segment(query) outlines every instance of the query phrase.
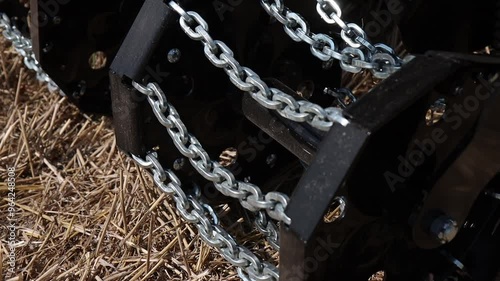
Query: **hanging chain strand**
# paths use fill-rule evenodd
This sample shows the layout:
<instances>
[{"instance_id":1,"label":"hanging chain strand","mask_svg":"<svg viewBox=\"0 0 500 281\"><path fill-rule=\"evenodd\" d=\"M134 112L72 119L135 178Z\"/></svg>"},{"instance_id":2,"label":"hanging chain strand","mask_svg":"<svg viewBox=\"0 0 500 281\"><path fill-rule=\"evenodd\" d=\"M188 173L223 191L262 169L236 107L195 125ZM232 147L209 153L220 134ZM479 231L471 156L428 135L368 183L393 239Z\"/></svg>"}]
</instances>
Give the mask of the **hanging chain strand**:
<instances>
[{"instance_id":1,"label":"hanging chain strand","mask_svg":"<svg viewBox=\"0 0 500 281\"><path fill-rule=\"evenodd\" d=\"M372 45L367 39L366 33L364 31L360 26L355 23L347 23L341 19L342 11L336 0L317 0L317 12L324 21L329 24L337 24L341 29L341 38L352 48L362 48L366 50L365 59L373 64L372 72L376 78L385 79L401 68L405 61L398 57L392 48L384 44L379 43Z\"/></svg>"},{"instance_id":2,"label":"hanging chain strand","mask_svg":"<svg viewBox=\"0 0 500 281\"><path fill-rule=\"evenodd\" d=\"M274 248L276 251L280 251L279 244L279 229L277 225L274 221L269 221L266 212L261 210L261 211L254 213L255 217L252 221L256 228L260 233L264 235L270 246ZM201 191L199 188L195 188L194 195L195 200L199 200L203 206L207 209L214 219L213 220L218 222L218 218L216 218L215 212L212 207L208 204L203 202Z\"/></svg>"},{"instance_id":3,"label":"hanging chain strand","mask_svg":"<svg viewBox=\"0 0 500 281\"><path fill-rule=\"evenodd\" d=\"M269 216L288 225L291 223L291 219L284 213L289 201L288 196L282 193L273 191L266 194L263 194L259 187L252 184L236 180L234 175L217 162L210 159L209 155L203 148L200 142L191 134L187 130L174 106L168 102L164 93L156 83L149 83L146 87L133 81L133 87L146 96L160 124L164 126L180 153L186 157L197 172L206 179L212 182L218 191L224 195L233 198L238 199L243 207L253 212L262 211L266 211Z\"/></svg>"},{"instance_id":4,"label":"hanging chain strand","mask_svg":"<svg viewBox=\"0 0 500 281\"><path fill-rule=\"evenodd\" d=\"M213 40L209 33L209 28L207 23L198 13L191 11L186 11L174 1L170 1L169 6L180 15L179 23L183 31L192 39L203 43L205 55L214 66L224 69L233 84L241 90L250 94L252 98L264 107L275 111L283 117L296 122L305 122L317 129L327 132L334 123L338 123L345 126L350 122L343 117L341 109L335 107L323 108L318 105L305 100L297 101L291 96L276 88L271 88L254 72L250 69L240 65L238 61L234 58L234 53L224 42L217 40Z\"/></svg>"},{"instance_id":5,"label":"hanging chain strand","mask_svg":"<svg viewBox=\"0 0 500 281\"><path fill-rule=\"evenodd\" d=\"M339 51L337 45L331 37L325 34L321 33L316 34L311 32L308 24L301 15L291 11L285 6L283 0L261 0L261 4L265 11L284 26L284 29L291 39L297 42L304 42L310 45L310 49L312 54L319 59L326 62L334 59L340 61L340 65L343 70L353 73L358 73L365 69L371 70L375 78L384 79L401 68L402 63L401 59L397 57L393 49L384 44L376 44L372 45L366 38L366 34L361 27L354 23L346 23L340 18L342 11L337 3L331 0L318 0L317 10L321 17L328 23L333 24L335 23L341 27L341 37L349 46ZM364 52L359 48L364 48Z\"/></svg>"},{"instance_id":6,"label":"hanging chain strand","mask_svg":"<svg viewBox=\"0 0 500 281\"><path fill-rule=\"evenodd\" d=\"M63 94L47 73L45 73L36 58L34 53L32 49L32 45L31 40L23 36L19 30L12 24L10 18L5 14L0 12L0 28L4 29L2 33L4 37L8 40L12 42L12 45L18 54L19 53L23 58L23 62L27 68L36 72L36 76L39 81L43 83L47 83L50 92L55 92L59 90L61 94Z\"/></svg>"},{"instance_id":7,"label":"hanging chain strand","mask_svg":"<svg viewBox=\"0 0 500 281\"><path fill-rule=\"evenodd\" d=\"M274 281L279 281L279 271L275 266L267 262L261 260L247 248L238 244L234 238L218 224L219 219L215 213L208 210L194 197L186 195L181 186L181 181L172 170L165 170L160 163L156 153L150 153L143 159L134 155L132 157L138 165L152 172L154 181L156 185L161 191L173 196L178 212L186 221L195 225L202 239L209 245L217 249L224 258L236 268L239 275L243 280Z\"/></svg>"}]
</instances>

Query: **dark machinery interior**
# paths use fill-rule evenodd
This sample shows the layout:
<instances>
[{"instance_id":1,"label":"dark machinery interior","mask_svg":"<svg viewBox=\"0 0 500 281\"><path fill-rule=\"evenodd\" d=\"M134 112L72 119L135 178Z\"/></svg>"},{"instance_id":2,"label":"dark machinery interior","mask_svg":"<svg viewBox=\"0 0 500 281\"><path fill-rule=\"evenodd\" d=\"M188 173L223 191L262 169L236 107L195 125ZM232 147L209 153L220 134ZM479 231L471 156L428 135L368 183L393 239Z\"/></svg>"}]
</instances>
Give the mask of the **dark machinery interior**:
<instances>
[{"instance_id":1,"label":"dark machinery interior","mask_svg":"<svg viewBox=\"0 0 500 281\"><path fill-rule=\"evenodd\" d=\"M43 68L72 101L83 110L113 116L119 148L128 154L142 155L155 149L165 166L174 168L188 189L200 188L206 200L214 203L226 201L183 158L155 118L146 100L131 87L131 81L157 82L168 95L169 102L175 105L190 131L201 141L213 160L231 151L235 155L227 166L239 179L253 182L265 190L279 190L290 195L291 201L286 213L293 219L289 227L281 227L280 280L366 280L377 271L385 271L385 280L430 281L499 281L500 224L500 122L500 55L500 2L496 0L470 2L417 0L340 0L346 18L363 26L371 39L394 47L401 46L397 51L410 53L415 57L399 71L383 81L375 81L372 89L356 91L348 104L345 99L325 94L324 90L344 87L356 77L343 75L337 64L324 63L311 57L308 45L295 43L284 33L281 24L271 20L256 0L178 1L184 6L201 14L209 22L212 35L232 47L238 60L258 73L269 84L300 99L307 99L323 106L340 105L351 122L347 127L335 126L326 134L309 126L290 122L263 108L231 84L223 71L215 69L206 59L201 46L187 37L179 28L177 17L162 0L80 0L0 1L0 10L8 12L22 32L33 39L35 53ZM287 5L308 19L311 29L338 38L339 31L324 23L315 12L315 1L287 0ZM331 223L325 222L324 215L338 202L345 204L345 216Z\"/></svg>"}]
</instances>

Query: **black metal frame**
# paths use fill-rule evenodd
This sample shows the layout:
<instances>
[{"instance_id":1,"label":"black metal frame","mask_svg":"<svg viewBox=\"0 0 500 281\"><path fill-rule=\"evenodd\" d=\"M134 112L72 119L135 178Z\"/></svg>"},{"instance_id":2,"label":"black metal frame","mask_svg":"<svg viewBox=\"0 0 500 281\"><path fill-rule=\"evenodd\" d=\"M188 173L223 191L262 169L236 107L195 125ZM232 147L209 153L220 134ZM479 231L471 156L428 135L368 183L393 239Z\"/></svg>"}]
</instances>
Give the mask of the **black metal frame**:
<instances>
[{"instance_id":1,"label":"black metal frame","mask_svg":"<svg viewBox=\"0 0 500 281\"><path fill-rule=\"evenodd\" d=\"M361 269L362 259L348 259L346 252L370 246L370 241L359 241L354 239L364 227L382 219L386 225L398 224L405 233L405 247L411 248L410 244L426 249L441 249L441 242L430 232L426 216L437 210L454 218L460 227L465 222L477 198L489 185L499 172L500 157L497 153L500 134L498 126L498 108L499 83L492 85L485 84L479 95L487 96L457 129L451 128L445 120L430 127L425 124L425 113L435 96L443 96L454 102L468 100L478 94L478 86L470 82L485 83L482 74L498 71L500 60L484 56L469 56L447 53L432 52L425 56L417 56L401 70L373 89L371 93L344 111L352 122L346 127L334 126L321 144L316 157L294 191L287 213L292 218L292 225L281 229L280 269L283 280L329 280L330 276L338 276L339 280L359 280L365 280L378 270L386 270L386 274L397 280L426 280L423 274L432 267L418 255L405 261L420 265L397 276L383 260L384 254L370 266ZM387 172L398 170L397 161L400 155L407 157L416 139L430 137L429 130L442 130L450 140L436 144L435 150L426 161L431 163L420 163L406 180L396 173L394 180L401 184L393 186L387 183ZM344 217L332 225L325 224L323 218L335 198L343 196L348 206ZM463 80L458 97L453 82ZM499 235L495 228L490 237ZM349 246L350 240L356 240L356 245ZM377 250L383 252L387 244ZM426 198L419 191L426 191ZM467 180L476 180L468 185ZM342 265L335 268L332 264Z\"/></svg>"}]
</instances>

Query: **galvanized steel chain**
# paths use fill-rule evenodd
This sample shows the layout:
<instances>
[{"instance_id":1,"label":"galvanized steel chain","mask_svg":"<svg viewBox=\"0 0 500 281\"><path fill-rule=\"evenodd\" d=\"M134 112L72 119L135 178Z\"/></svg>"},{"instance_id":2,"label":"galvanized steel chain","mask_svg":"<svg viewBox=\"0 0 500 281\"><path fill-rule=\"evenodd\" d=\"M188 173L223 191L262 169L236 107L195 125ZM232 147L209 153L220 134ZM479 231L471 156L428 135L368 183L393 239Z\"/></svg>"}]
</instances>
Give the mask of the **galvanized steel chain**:
<instances>
[{"instance_id":1,"label":"galvanized steel chain","mask_svg":"<svg viewBox=\"0 0 500 281\"><path fill-rule=\"evenodd\" d=\"M164 93L156 83L149 83L146 87L133 81L133 86L141 93L147 96L147 98L160 124L166 128L175 145L181 154L188 158L191 164L200 175L212 182L218 191L225 195L239 200L242 206L247 209L254 212L263 210L272 218L283 222L288 225L291 223L291 219L285 214L285 210L288 204L289 199L287 195L279 192L270 192L264 195L259 187L252 184L236 180L234 174L217 162L212 160L201 144L193 135L189 133L174 106L169 103Z\"/></svg>"},{"instance_id":2,"label":"galvanized steel chain","mask_svg":"<svg viewBox=\"0 0 500 281\"><path fill-rule=\"evenodd\" d=\"M275 266L267 262L262 261L247 248L237 244L236 240L226 231L219 225L217 215L206 207L195 198L191 196L186 195L181 186L181 182L174 172L170 170L164 169L160 163L156 153L152 153L147 155L144 160L134 155L131 157L142 167L151 170L155 184L161 191L173 196L178 212L186 221L195 225L202 239L211 246L216 248L227 261L237 268L238 273L243 279L265 281L279 281L279 271Z\"/></svg>"},{"instance_id":3,"label":"galvanized steel chain","mask_svg":"<svg viewBox=\"0 0 500 281\"><path fill-rule=\"evenodd\" d=\"M8 40L12 42L12 45L17 52L24 58L23 61L27 68L36 72L36 76L38 81L47 83L49 91L54 92L61 89L59 88L48 75L48 74L44 72L36 58L32 50L32 45L31 40L23 36L21 32L12 24L8 16L4 13L0 13L0 28L4 29L2 33L4 37Z\"/></svg>"},{"instance_id":4,"label":"galvanized steel chain","mask_svg":"<svg viewBox=\"0 0 500 281\"><path fill-rule=\"evenodd\" d=\"M258 231L263 234L268 242L275 250L279 250L280 249L279 238L280 240L279 233L279 229L277 225L272 221L269 221L265 212L263 211L259 211L256 218L255 219L254 223Z\"/></svg>"},{"instance_id":5,"label":"galvanized steel chain","mask_svg":"<svg viewBox=\"0 0 500 281\"><path fill-rule=\"evenodd\" d=\"M265 11L279 22L284 25L285 32L296 42L305 42L311 46L310 50L313 55L323 61L329 61L333 59L340 61L340 65L343 70L353 73L357 73L365 69L370 70L376 78L382 79L386 78L396 71L399 70L402 64L402 60L398 58L393 49L383 44L376 44L372 45L366 38L366 34L361 27L354 23L345 23L341 18L342 11L337 3L332 0L318 0L317 9L319 14L327 23L336 24L341 27L341 37L349 46L341 50L338 49L339 47L331 37L325 34L321 33L316 34L311 32L308 24L301 15L291 11L285 6L283 0L261 0L261 4Z\"/></svg>"},{"instance_id":6,"label":"galvanized steel chain","mask_svg":"<svg viewBox=\"0 0 500 281\"><path fill-rule=\"evenodd\" d=\"M291 96L278 89L269 87L257 74L247 67L241 66L239 62L235 59L233 51L222 41L212 39L209 33L209 28L207 23L198 13L191 11L186 11L174 1L170 1L168 5L180 15L179 23L183 31L192 39L203 43L205 55L214 66L224 69L233 84L241 90L249 93L254 100L264 107L275 111L285 118L297 122L305 122L309 124L313 127L323 131L328 131L335 122L345 126L350 122L343 117L341 109L335 107L323 108L318 105L305 100L298 101Z\"/></svg>"}]
</instances>

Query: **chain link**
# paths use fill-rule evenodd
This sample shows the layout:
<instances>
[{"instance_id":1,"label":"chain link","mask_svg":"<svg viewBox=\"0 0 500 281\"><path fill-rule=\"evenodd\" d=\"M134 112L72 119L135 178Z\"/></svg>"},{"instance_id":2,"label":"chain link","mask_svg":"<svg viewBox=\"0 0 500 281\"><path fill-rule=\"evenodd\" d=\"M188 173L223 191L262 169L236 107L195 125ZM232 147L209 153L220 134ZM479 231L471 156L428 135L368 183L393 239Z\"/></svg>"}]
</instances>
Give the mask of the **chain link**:
<instances>
[{"instance_id":1,"label":"chain link","mask_svg":"<svg viewBox=\"0 0 500 281\"><path fill-rule=\"evenodd\" d=\"M132 154L132 158L142 167L152 171L154 182L161 191L173 196L179 214L187 221L196 226L202 239L208 244L218 249L225 259L237 268L238 275L247 280L279 281L279 270L273 265L262 261L248 249L236 243L235 239L220 226L217 214L207 205L202 203L193 197L186 195L182 189L180 180L172 171L163 169L155 153L147 155L145 160ZM170 135L175 137L176 144L188 141L192 144L188 147L181 145L188 154L192 153L194 157L202 157L202 165L208 165L213 164L197 140L188 133L177 112L167 101L164 94L151 94L161 91L156 84L151 84L145 87L135 83L136 90L147 95L150 103L161 124L167 127ZM62 92L49 76L43 71L32 50L32 45L30 40L24 37L16 27L12 25L10 20L6 14L0 12L0 28L4 29L3 36L11 42L16 51L23 57L23 61L27 68L36 72L37 79L48 84L48 89L52 92L58 91ZM278 228L273 222L267 221L267 214L263 211L259 211L255 222L258 228L268 239L270 243L275 249L279 249L279 243ZM284 196L281 201L265 201L265 195L260 198L253 196L260 193L259 187L252 188L250 184L246 185L251 187L246 189L250 193L249 200L255 204L272 208L277 205L288 201L286 195L276 195L271 198ZM230 172L218 167L225 176L231 178ZM168 117L158 112L164 112L168 109L169 113ZM214 179L222 178L215 174ZM283 220L288 221L285 214ZM285 209L286 205L278 208Z\"/></svg>"},{"instance_id":2,"label":"chain link","mask_svg":"<svg viewBox=\"0 0 500 281\"><path fill-rule=\"evenodd\" d=\"M132 157L138 165L152 172L154 181L156 185L161 191L173 196L178 212L186 221L195 225L202 239L209 245L216 248L227 261L237 268L238 274L243 278L247 278L247 280L270 281L279 281L279 271L275 266L267 262L262 261L247 248L237 244L236 240L226 231L219 224L219 219L216 213L211 210L194 197L186 195L181 186L181 181L172 170L166 170L161 166L156 153L150 153L143 159L132 154Z\"/></svg>"},{"instance_id":3,"label":"chain link","mask_svg":"<svg viewBox=\"0 0 500 281\"><path fill-rule=\"evenodd\" d=\"M267 212L270 217L289 225L291 221L284 211L288 203L288 196L279 192L270 192L264 195L259 187L252 184L236 180L234 175L227 169L223 167L218 162L211 160L208 154L203 148L201 144L194 136L190 134L173 105L168 102L164 93L156 83L149 83L146 87L133 81L133 86L141 93L146 95L155 115L159 121L166 129L180 153L189 159L189 161L197 172L206 179L212 182L218 191L225 195L239 200L242 206L247 209L254 212L263 210ZM161 174L159 179L164 179L165 175Z\"/></svg>"},{"instance_id":4,"label":"chain link","mask_svg":"<svg viewBox=\"0 0 500 281\"><path fill-rule=\"evenodd\" d=\"M401 68L405 61L398 57L393 49L384 44L378 43L372 45L367 39L366 33L364 31L360 26L354 23L347 23L341 19L342 14L340 6L336 2L335 0L317 0L317 11L320 16L326 23L338 25L341 29L341 37L351 48L363 48L366 52L365 61L372 64L369 66L358 66L362 68L369 68L377 79L385 79Z\"/></svg>"},{"instance_id":5,"label":"chain link","mask_svg":"<svg viewBox=\"0 0 500 281\"><path fill-rule=\"evenodd\" d=\"M18 54L19 53L23 58L23 62L27 68L36 72L36 79L43 83L47 83L50 92L54 92L59 91L63 95L64 95L60 89L48 75L48 74L44 72L41 66L37 60L34 53L32 49L32 45L31 40L23 36L19 30L12 24L8 16L4 13L0 13L0 28L4 29L2 33L4 37L8 40L12 42L12 45Z\"/></svg>"},{"instance_id":6,"label":"chain link","mask_svg":"<svg viewBox=\"0 0 500 281\"><path fill-rule=\"evenodd\" d=\"M340 61L340 65L343 70L353 73L358 73L365 69L371 70L375 77L383 80L401 68L402 62L394 53L391 48L383 44L376 44L372 45L366 38L366 34L361 27L353 23L346 23L341 19L342 11L339 5L334 0L318 0L317 10L321 17L329 24L336 24L341 27L341 37L349 46L340 51L333 39L328 35L321 33L316 34L311 32L308 24L303 17L296 13L289 10L284 4L283 0L261 0L261 5L268 14L284 25L284 29L291 39L297 42L304 42L310 45L311 53L319 59L326 62L334 59ZM364 53L358 48L362 48L367 51Z\"/></svg>"},{"instance_id":7,"label":"chain link","mask_svg":"<svg viewBox=\"0 0 500 281\"><path fill-rule=\"evenodd\" d=\"M271 221L267 221L267 216L262 210L267 210L274 218L289 224L290 220L284 213L288 202L288 198L285 194L272 195L268 195L268 200L258 187L252 184L237 181L232 173L228 170L224 168L217 162L211 160L207 152L203 149L201 144L195 137L188 133L186 128L179 115L173 106L166 101L165 95L157 84L151 84L144 86L134 82L133 85L142 94L146 95L155 115L160 123L167 128L169 134L173 140L180 153L187 157L196 171L206 179L213 182L216 188L224 195L238 199L243 207L252 211L259 211L259 218L255 222L257 228L267 239L272 247L279 251L279 232L277 226ZM242 71L253 76L254 72L247 68L239 68L239 64L234 60L230 63L234 72ZM223 42L217 41L213 44L230 53L231 51ZM202 18L190 12L186 12L186 15L191 15L197 23ZM210 45L206 45L205 51L211 54ZM189 32L190 36L198 38L198 33L193 33ZM200 38L206 38L208 33L204 32ZM226 58L225 62L230 61L231 56ZM199 30L199 25L195 30ZM187 29L190 26L185 25ZM241 85L242 88L247 85Z\"/></svg>"},{"instance_id":8,"label":"chain link","mask_svg":"<svg viewBox=\"0 0 500 281\"><path fill-rule=\"evenodd\" d=\"M202 147L201 143L193 136L188 132L177 111L167 100L165 95L161 89L157 84L151 83L146 86L133 82L133 86L141 93L146 95L155 115L160 123L165 126L175 145L182 154L187 157L192 165L198 173L208 180L212 181L217 189L223 194L230 197L238 199L243 207L252 211L258 211L259 218L256 222L257 228L260 232L264 234L270 245L277 250L279 250L279 236L277 226L271 221L268 222L266 213L261 210L268 210L272 217L289 223L289 219L284 213L289 198L284 194L270 195L263 195L261 191L257 186L250 184L236 181L234 175L228 170L224 168L217 162L211 160L208 154ZM165 175L161 174L157 180L165 180ZM267 196L272 199L266 199Z\"/></svg>"},{"instance_id":9,"label":"chain link","mask_svg":"<svg viewBox=\"0 0 500 281\"><path fill-rule=\"evenodd\" d=\"M204 51L208 59L214 66L224 69L233 84L241 90L249 93L253 99L257 101L261 106L275 111L282 116L287 119L299 122L305 122L309 124L313 127L323 131L328 131L335 122L345 126L350 122L342 116L342 110L338 108L332 107L324 109L317 105L307 101L297 101L291 96L275 88L271 88L254 72L250 69L240 65L238 61L234 58L234 53L224 42L212 39L209 33L209 27L205 20L196 12L183 10L176 2L172 1L168 5L180 15L179 22L182 29L191 39L202 42L204 46ZM280 10L279 4L269 8ZM296 36L305 36L302 33Z\"/></svg>"},{"instance_id":10,"label":"chain link","mask_svg":"<svg viewBox=\"0 0 500 281\"><path fill-rule=\"evenodd\" d=\"M279 250L280 249L279 242L279 229L277 225L273 222L272 221L268 221L266 213L262 211L259 211L256 218L254 222L257 229L260 232L266 237L266 239L269 243L275 250Z\"/></svg>"}]
</instances>

